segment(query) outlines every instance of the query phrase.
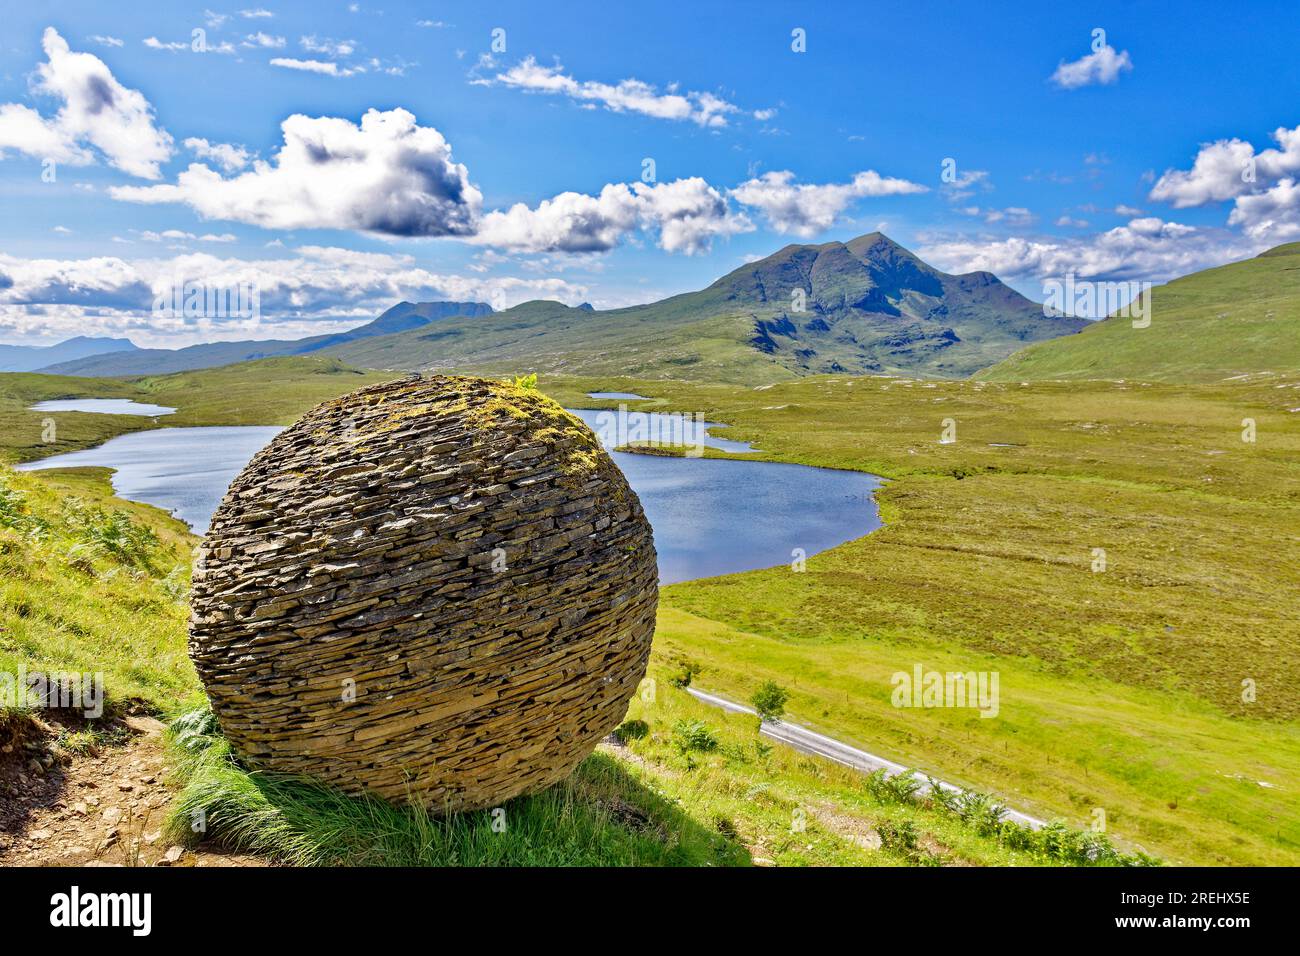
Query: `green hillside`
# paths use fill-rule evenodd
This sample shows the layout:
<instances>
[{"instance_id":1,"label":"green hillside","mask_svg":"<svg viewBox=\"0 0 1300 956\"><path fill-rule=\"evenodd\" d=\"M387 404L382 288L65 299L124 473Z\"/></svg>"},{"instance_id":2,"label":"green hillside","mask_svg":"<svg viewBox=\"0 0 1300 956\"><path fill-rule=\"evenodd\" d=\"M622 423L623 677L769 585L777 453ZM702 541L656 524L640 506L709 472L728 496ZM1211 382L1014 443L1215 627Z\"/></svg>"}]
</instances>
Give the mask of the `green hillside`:
<instances>
[{"instance_id":1,"label":"green hillside","mask_svg":"<svg viewBox=\"0 0 1300 956\"><path fill-rule=\"evenodd\" d=\"M649 395L636 410L692 410L761 450L746 457L866 471L890 479L875 495L885 526L866 536L809 558L801 574L788 566L675 584L662 589L655 655L694 662L698 687L742 701L768 678L789 687L791 719L954 782L988 786L1019 809L1084 825L1102 807L1109 832L1174 862L1205 864L1293 864L1300 860L1300 719L1297 592L1300 587L1300 417L1294 375L1207 384L945 382L832 376L807 377L755 390L700 383L541 378L544 391L569 405L595 389ZM961 708L899 709L891 699L891 675L919 664L939 670L989 669L1001 673L1002 711L988 720ZM1258 421L1258 441L1242 441L1242 417ZM941 442L944 419L956 422L955 441Z\"/></svg>"},{"instance_id":2,"label":"green hillside","mask_svg":"<svg viewBox=\"0 0 1300 956\"><path fill-rule=\"evenodd\" d=\"M543 377L542 389L568 406L592 405L588 391L615 390L654 396L638 408L697 412L762 450L746 458L862 470L892 479L877 493L885 527L811 558L802 574L783 567L665 587L651 665L659 702L632 706L650 732L618 753L640 785L612 791L701 860L715 852L690 826L655 810L646 793L665 792L706 830L732 825L753 857L783 863L897 859L845 842L891 825L864 782L781 750L760 751L749 728L693 702L671 685L686 662L697 667L695 685L743 701L767 678L788 687L790 719L954 782L993 792L1020 810L1086 827L1100 807L1118 844L1184 863L1293 863L1300 855L1300 730L1294 645L1300 420L1288 377L1192 385L1096 383L1007 384L809 376L760 387L604 377ZM43 414L25 410L33 400L83 394L179 406L167 424L285 424L317 402L385 377L302 356L130 382L0 374L0 453L15 461L71 450L153 422L124 416L58 413L58 443L40 442ZM76 610L85 581L64 568L72 544L41 537L47 556L15 549L0 636L1 652L115 672L119 646L128 678L173 675L183 653L183 626L153 661L132 642L105 643ZM390 846L366 856L410 861L414 843L388 818L366 831L345 803L347 840L314 842L340 807L295 793L262 792L207 765L194 768L181 803L246 821L243 846L269 853L349 860L352 848ZM997 721L959 709L898 710L890 700L890 674L916 665L1001 672L1003 708ZM575 819L574 804L610 806L608 763L599 762L569 790L535 805L534 822ZM939 825L915 819L953 862L995 858L1008 850ZM0 471L48 523L56 522L58 501L38 492L58 474L13 475ZM721 743L706 754L678 749L678 722L699 720L715 730ZM127 597L104 624L142 634L152 606ZM788 822L794 804L826 823L813 839L793 840ZM477 816L459 844L436 859L479 859ZM546 844L532 836L498 860L535 860ZM35 592L30 574L48 557L47 591ZM1240 440L1245 415L1259 421L1259 441ZM939 442L945 417L957 421L957 442ZM602 851L565 856L569 861L613 860ZM181 703L170 691L151 697L164 710ZM297 815L289 832L274 825L281 812ZM1256 698L1242 698L1243 678L1259 684ZM1098 547L1108 556L1104 574L1093 565Z\"/></svg>"},{"instance_id":3,"label":"green hillside","mask_svg":"<svg viewBox=\"0 0 1300 956\"><path fill-rule=\"evenodd\" d=\"M900 373L962 378L1003 358L1027 343L1074 332L1087 324L1074 318L1045 318L1040 307L985 272L956 276L940 273L880 233L871 233L845 243L787 246L771 256L739 268L700 291L641 306L604 311L535 300L489 316L445 319L434 326L327 348L325 352L356 366L397 369L470 369L499 374L523 370L730 382L770 382L819 373Z\"/></svg>"},{"instance_id":4,"label":"green hillside","mask_svg":"<svg viewBox=\"0 0 1300 956\"><path fill-rule=\"evenodd\" d=\"M484 318L443 320L438 326L331 347L324 352L354 366L393 369L472 369L499 374L532 370L594 374L634 374L642 377L679 378L737 382L793 378L797 373L780 366L745 342L754 321L728 308L722 296L709 290L666 299L651 306L609 311L594 311L550 301L532 301Z\"/></svg>"},{"instance_id":5,"label":"green hillside","mask_svg":"<svg viewBox=\"0 0 1300 956\"><path fill-rule=\"evenodd\" d=\"M1176 382L1208 382L1265 371L1286 372L1300 369L1300 243L1290 243L1268 251L1255 258L1195 273L1152 290L1151 326L1134 329L1131 319L1117 316L1093 324L1078 335L1029 346L975 377L986 380L1123 379Z\"/></svg>"},{"instance_id":6,"label":"green hillside","mask_svg":"<svg viewBox=\"0 0 1300 956\"><path fill-rule=\"evenodd\" d=\"M203 717L201 688L185 650L190 557L197 540L180 522L151 507L113 497L106 469L80 468L21 475L0 465L0 672L103 673L106 707L102 716L83 721L71 710L0 706L0 793L22 798L0 822L0 856L38 853L41 862L141 865L173 841L205 850L225 848L297 865L434 865L749 866L1124 865L1151 861L1117 852L1104 836L1058 825L1037 833L996 818L987 799L929 799L901 783L870 776L763 741L754 716L720 713L696 701L677 685L671 662L653 661L650 674L658 690L650 701L636 697L624 725L567 779L542 793L505 803L509 828L502 834L488 810L435 819L422 809L348 797L304 782L248 772ZM19 771L32 754L44 755L55 778L80 761L121 751L143 765L161 745L124 730L121 716L141 712L167 717L178 714L168 759L171 802L155 815L121 822L122 838L93 849L105 830L96 798L86 812L47 814L27 799L39 784ZM140 839L151 826L166 832L167 840L140 849ZM195 837L190 824L201 808L209 825L204 838ZM71 830L79 847L65 844Z\"/></svg>"}]
</instances>

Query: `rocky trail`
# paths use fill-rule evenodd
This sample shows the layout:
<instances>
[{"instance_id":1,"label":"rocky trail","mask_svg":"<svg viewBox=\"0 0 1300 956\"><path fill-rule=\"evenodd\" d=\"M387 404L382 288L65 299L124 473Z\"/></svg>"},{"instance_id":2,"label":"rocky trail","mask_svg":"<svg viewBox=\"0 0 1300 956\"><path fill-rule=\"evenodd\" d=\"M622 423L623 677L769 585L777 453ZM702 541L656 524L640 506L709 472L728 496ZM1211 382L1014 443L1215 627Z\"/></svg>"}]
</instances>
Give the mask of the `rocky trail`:
<instances>
[{"instance_id":1,"label":"rocky trail","mask_svg":"<svg viewBox=\"0 0 1300 956\"><path fill-rule=\"evenodd\" d=\"M54 744L62 727L42 721L33 722L30 732L0 744L0 866L231 866L264 865L258 858L201 848L197 851L170 843L161 832L171 794L165 780L162 723L150 716L128 716L115 721L110 743L98 744L84 752L70 751Z\"/></svg>"}]
</instances>

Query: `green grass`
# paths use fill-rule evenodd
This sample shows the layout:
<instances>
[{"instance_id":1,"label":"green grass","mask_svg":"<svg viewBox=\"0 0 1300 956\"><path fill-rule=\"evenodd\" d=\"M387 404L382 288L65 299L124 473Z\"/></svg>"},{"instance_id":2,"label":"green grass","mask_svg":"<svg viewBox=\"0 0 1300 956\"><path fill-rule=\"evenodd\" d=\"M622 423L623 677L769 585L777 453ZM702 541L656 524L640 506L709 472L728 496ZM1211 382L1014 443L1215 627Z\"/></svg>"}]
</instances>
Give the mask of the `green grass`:
<instances>
[{"instance_id":1,"label":"green grass","mask_svg":"<svg viewBox=\"0 0 1300 956\"><path fill-rule=\"evenodd\" d=\"M488 811L442 817L419 809L340 795L305 782L268 777L242 767L207 723L186 716L203 697L185 650L186 588L194 536L158 509L112 498L105 469L89 468L18 474L0 466L0 672L103 673L110 716L131 705L161 714L180 714L170 748L178 795L169 810L169 830L175 839L195 840L192 824L201 809L206 840L282 862L307 865L747 865L753 861L790 865L902 865L1126 862L1089 834L1059 829L1046 840L896 793L881 781L763 742L754 719L714 712L670 684L677 668L654 672L655 693L634 700L629 718L643 723L641 735L627 734L625 747L603 747L560 786L507 803L500 818ZM119 743L93 721L65 732L58 746L69 754ZM0 738L23 725L16 714L0 707Z\"/></svg>"},{"instance_id":2,"label":"green grass","mask_svg":"<svg viewBox=\"0 0 1300 956\"><path fill-rule=\"evenodd\" d=\"M16 673L21 668L49 673L103 673L110 704L116 707L135 699L158 708L193 694L199 686L184 647L190 556L195 541L183 524L150 507L113 498L105 469L52 470L36 477L0 468L0 672Z\"/></svg>"},{"instance_id":3,"label":"green grass","mask_svg":"<svg viewBox=\"0 0 1300 956\"><path fill-rule=\"evenodd\" d=\"M994 791L1017 808L1082 825L1101 807L1118 842L1187 863L1294 863L1300 859L1300 701L1290 689L1300 685L1297 543L1300 538L1300 412L1300 377L1262 376L1252 381L1201 386L1092 383L1016 385L838 377L799 380L759 390L633 380L543 378L540 387L569 404L599 405L586 391L617 390L655 396L633 407L696 412L731 425L726 437L754 441L763 458L869 471L892 479L878 492L885 528L809 560L804 574L780 568L670 586L662 591L655 655L697 663L699 685L745 701L765 678L789 687L794 719L940 777ZM967 711L897 710L890 705L890 675L918 663L938 669L1000 671L1002 714L991 721ZM945 418L956 420L957 442L938 443ZM1242 418L1257 421L1257 442L1241 442ZM1107 571L1092 572L1093 548L1106 548ZM1253 703L1241 699L1246 678L1257 685Z\"/></svg>"},{"instance_id":4,"label":"green grass","mask_svg":"<svg viewBox=\"0 0 1300 956\"><path fill-rule=\"evenodd\" d=\"M194 842L194 821L203 820L204 839L294 865L360 865L741 866L753 863L781 865L1146 865L1154 860L1116 852L1104 835L1057 825L1038 833L1002 821L995 803L977 796L944 802L919 797L913 786L866 775L772 745L758 737L755 718L713 712L659 678L654 691L633 701L627 724L638 725L621 746L604 745L562 783L538 794L512 800L497 808L443 817L422 808L348 797L306 782L266 777L240 767L221 738L173 731L174 763L182 788L166 823L173 840Z\"/></svg>"},{"instance_id":5,"label":"green grass","mask_svg":"<svg viewBox=\"0 0 1300 956\"><path fill-rule=\"evenodd\" d=\"M165 419L168 426L233 425L289 425L318 404L342 394L397 377L391 372L364 371L345 365L336 359L312 357L286 357L266 359L238 365L130 380L146 401L177 407L177 412Z\"/></svg>"},{"instance_id":6,"label":"green grass","mask_svg":"<svg viewBox=\"0 0 1300 956\"><path fill-rule=\"evenodd\" d=\"M665 588L652 667L662 677L693 661L698 685L745 701L769 678L790 691L789 717L947 780L989 791L1019 809L1081 827L1101 808L1117 845L1183 863L1292 864L1300 860L1300 723L1296 544L1300 539L1300 412L1300 376L1260 375L1244 381L1189 385L1096 382L1019 384L835 377L806 378L759 389L671 381L543 376L540 388L571 407L599 407L585 392L617 389L655 396L632 407L695 412L732 425L727 437L755 442L759 458L869 471L891 479L878 493L885 528L809 560L805 574L779 568ZM682 699L660 679L660 715L631 710L654 729L619 753L634 779L670 800L709 833L721 815L755 856L785 863L880 860L837 843L788 840L791 806L834 805L827 819L866 814L861 780L819 761L801 778L803 758L776 750L771 765L731 757L730 717ZM157 582L76 584L67 611L55 600L68 570L57 555L15 554L13 568L31 569L39 600L25 583L7 585L2 649L14 655L13 627L27 628L27 660L118 654L113 686L176 707L196 685L183 656L183 613L144 601ZM125 383L94 382L117 395L182 406L176 424L285 421L322 398L371 379L318 360L288 360ZM1001 674L1001 714L991 721L964 711L894 709L889 702L889 675L917 663L933 669L996 670ZM964 825L953 831L927 831L952 859L1011 863L1002 846ZM721 737L715 751L682 750L672 729L681 721L701 720ZM52 384L3 375L0 404L45 397ZM15 478L29 492L47 486L44 510L57 509L71 477ZM10 624L17 604L43 607L42 625ZM769 808L749 794L759 785L782 796ZM957 442L938 443L945 418L956 421ZM1256 442L1241 442L1241 421L1257 422ZM1090 570L1097 547L1107 551L1107 571ZM1244 679L1256 684L1255 701L1242 701ZM5 380L26 390L16 399Z\"/></svg>"},{"instance_id":7,"label":"green grass","mask_svg":"<svg viewBox=\"0 0 1300 956\"><path fill-rule=\"evenodd\" d=\"M29 406L41 401L68 398L138 398L138 392L130 385L118 380L67 377L27 373L0 373L0 462L15 463L92 447L128 431L152 427L150 419L132 416L30 411Z\"/></svg>"},{"instance_id":8,"label":"green grass","mask_svg":"<svg viewBox=\"0 0 1300 956\"><path fill-rule=\"evenodd\" d=\"M1133 328L1131 318L1113 317L1093 325L1077 335L1031 345L976 375L980 380L1003 381L1058 379L1130 379L1177 382L1209 382L1271 370L1284 373L1300 368L1300 242L1274 248L1258 257L1199 272L1153 289L1149 328Z\"/></svg>"},{"instance_id":9,"label":"green grass","mask_svg":"<svg viewBox=\"0 0 1300 956\"><path fill-rule=\"evenodd\" d=\"M741 382L753 378L789 378L795 374L747 344L754 318L710 289L643 306L595 312L546 301L527 302L501 313L481 317L443 319L427 327L332 347L324 351L352 365L375 368L474 371L498 376L536 369L548 370L576 368L592 374L629 372L646 377L679 377Z\"/></svg>"},{"instance_id":10,"label":"green grass","mask_svg":"<svg viewBox=\"0 0 1300 956\"><path fill-rule=\"evenodd\" d=\"M187 755L179 762L186 784L171 808L168 829L175 840L194 841L194 820L205 820L206 839L290 865L479 866L656 866L743 865L749 862L748 852L724 835L706 830L664 798L642 785L623 763L603 753L588 758L570 778L539 794L514 800L496 810L459 814L443 819L420 807L405 807L374 799L354 798L304 782L269 778L245 771L232 758L224 741L218 740L198 754Z\"/></svg>"}]
</instances>

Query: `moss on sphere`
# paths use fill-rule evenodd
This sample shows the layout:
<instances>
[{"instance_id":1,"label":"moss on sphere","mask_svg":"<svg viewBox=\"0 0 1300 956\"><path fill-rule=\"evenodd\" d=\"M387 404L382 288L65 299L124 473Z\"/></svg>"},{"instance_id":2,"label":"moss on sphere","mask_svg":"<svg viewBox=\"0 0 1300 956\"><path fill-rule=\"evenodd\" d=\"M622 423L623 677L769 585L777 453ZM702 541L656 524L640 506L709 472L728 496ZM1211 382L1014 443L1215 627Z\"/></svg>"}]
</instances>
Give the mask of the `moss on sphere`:
<instances>
[{"instance_id":1,"label":"moss on sphere","mask_svg":"<svg viewBox=\"0 0 1300 956\"><path fill-rule=\"evenodd\" d=\"M583 422L537 392L483 379L441 376L373 386L321 405L275 438L236 478L216 512L195 566L189 648L223 731L244 759L266 771L310 777L345 791L419 802L437 810L483 808L562 780L620 720L645 671L655 622L657 571L651 529L626 479Z\"/></svg>"}]
</instances>

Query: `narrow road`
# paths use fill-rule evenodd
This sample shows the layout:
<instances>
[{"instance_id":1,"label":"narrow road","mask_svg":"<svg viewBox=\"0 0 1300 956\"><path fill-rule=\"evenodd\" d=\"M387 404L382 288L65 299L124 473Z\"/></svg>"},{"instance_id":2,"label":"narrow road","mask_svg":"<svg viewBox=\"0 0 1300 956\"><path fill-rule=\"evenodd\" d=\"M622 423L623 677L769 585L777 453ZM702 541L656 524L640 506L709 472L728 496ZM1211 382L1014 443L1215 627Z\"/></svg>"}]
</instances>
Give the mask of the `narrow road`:
<instances>
[{"instance_id":1,"label":"narrow road","mask_svg":"<svg viewBox=\"0 0 1300 956\"><path fill-rule=\"evenodd\" d=\"M861 750L796 724L778 720L762 722L760 733L802 752L819 756L867 773L883 770L887 777L910 772L920 782L922 794L930 788L930 781L925 775L882 757ZM754 709L688 686L687 692L703 703L731 712L758 715ZM1046 825L1045 821L1008 808L1004 818L1036 830ZM942 781L935 781L936 785L951 793L963 793L964 789Z\"/></svg>"}]
</instances>

